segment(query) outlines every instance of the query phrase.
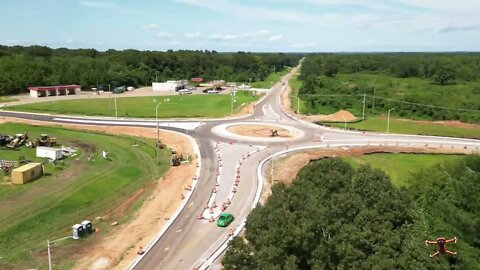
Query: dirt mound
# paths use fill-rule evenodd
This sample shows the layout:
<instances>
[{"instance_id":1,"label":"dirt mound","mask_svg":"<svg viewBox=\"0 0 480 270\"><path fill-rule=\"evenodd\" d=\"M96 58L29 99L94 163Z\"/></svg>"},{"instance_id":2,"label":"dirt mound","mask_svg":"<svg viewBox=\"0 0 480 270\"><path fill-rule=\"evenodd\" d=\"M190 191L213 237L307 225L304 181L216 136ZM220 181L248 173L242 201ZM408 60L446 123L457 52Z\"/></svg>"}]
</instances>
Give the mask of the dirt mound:
<instances>
[{"instance_id":1,"label":"dirt mound","mask_svg":"<svg viewBox=\"0 0 480 270\"><path fill-rule=\"evenodd\" d=\"M261 137L263 138L267 137L271 137L272 133L272 131L276 131L278 132L278 136L276 137L286 138L291 137L291 135L289 131L285 129L281 128L277 126L265 125L236 125L226 128L229 132L244 136L255 137Z\"/></svg>"},{"instance_id":2,"label":"dirt mound","mask_svg":"<svg viewBox=\"0 0 480 270\"><path fill-rule=\"evenodd\" d=\"M333 114L327 115L316 115L308 116L309 119L315 121L319 121L338 122L345 122L343 121L352 122L357 120L357 119L353 114L348 111L344 110L341 110Z\"/></svg>"}]
</instances>

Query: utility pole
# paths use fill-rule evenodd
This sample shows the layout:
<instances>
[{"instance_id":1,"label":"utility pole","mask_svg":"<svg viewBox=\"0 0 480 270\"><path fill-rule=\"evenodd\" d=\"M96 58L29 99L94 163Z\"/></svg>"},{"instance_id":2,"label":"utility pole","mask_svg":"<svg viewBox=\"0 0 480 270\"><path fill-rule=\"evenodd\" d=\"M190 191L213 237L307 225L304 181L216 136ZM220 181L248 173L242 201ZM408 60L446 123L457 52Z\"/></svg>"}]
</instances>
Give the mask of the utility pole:
<instances>
[{"instance_id":1,"label":"utility pole","mask_svg":"<svg viewBox=\"0 0 480 270\"><path fill-rule=\"evenodd\" d=\"M372 114L374 114L375 110L375 86L373 89L373 99L372 110Z\"/></svg>"},{"instance_id":2,"label":"utility pole","mask_svg":"<svg viewBox=\"0 0 480 270\"><path fill-rule=\"evenodd\" d=\"M365 121L365 116L366 100L366 95L364 92L363 103L363 108L362 121Z\"/></svg>"}]
</instances>

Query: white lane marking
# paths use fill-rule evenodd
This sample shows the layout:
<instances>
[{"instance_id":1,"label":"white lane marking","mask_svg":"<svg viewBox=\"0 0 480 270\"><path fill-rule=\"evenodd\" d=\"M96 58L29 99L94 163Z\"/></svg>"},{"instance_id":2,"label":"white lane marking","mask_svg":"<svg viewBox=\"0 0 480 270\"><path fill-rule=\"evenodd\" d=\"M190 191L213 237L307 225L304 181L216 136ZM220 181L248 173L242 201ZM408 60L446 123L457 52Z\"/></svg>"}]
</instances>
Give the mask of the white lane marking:
<instances>
[{"instance_id":1,"label":"white lane marking","mask_svg":"<svg viewBox=\"0 0 480 270\"><path fill-rule=\"evenodd\" d=\"M58 118L53 118L54 121L67 122L74 123L95 124L118 125L128 125L126 126L132 125L147 126L154 127L158 124L155 122L148 121L143 122L127 121L118 120L120 121L104 120L98 120L80 119ZM159 125L161 127L172 127L192 130L202 125L202 122L160 122Z\"/></svg>"}]
</instances>

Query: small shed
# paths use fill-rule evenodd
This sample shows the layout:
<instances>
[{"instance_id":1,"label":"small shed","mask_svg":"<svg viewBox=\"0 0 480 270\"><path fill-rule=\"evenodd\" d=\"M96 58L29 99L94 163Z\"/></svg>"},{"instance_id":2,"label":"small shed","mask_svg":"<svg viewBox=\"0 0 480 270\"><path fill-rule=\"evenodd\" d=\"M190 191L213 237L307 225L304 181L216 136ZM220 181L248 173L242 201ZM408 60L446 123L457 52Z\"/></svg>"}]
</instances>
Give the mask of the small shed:
<instances>
[{"instance_id":1,"label":"small shed","mask_svg":"<svg viewBox=\"0 0 480 270\"><path fill-rule=\"evenodd\" d=\"M14 184L24 184L37 178L41 177L44 173L44 167L42 163L30 163L13 170L11 174L12 182Z\"/></svg>"},{"instance_id":2,"label":"small shed","mask_svg":"<svg viewBox=\"0 0 480 270\"><path fill-rule=\"evenodd\" d=\"M62 158L63 157L63 153L62 149L58 148L44 147L37 147L36 150L36 157L43 158L48 158L52 160L57 160Z\"/></svg>"}]
</instances>

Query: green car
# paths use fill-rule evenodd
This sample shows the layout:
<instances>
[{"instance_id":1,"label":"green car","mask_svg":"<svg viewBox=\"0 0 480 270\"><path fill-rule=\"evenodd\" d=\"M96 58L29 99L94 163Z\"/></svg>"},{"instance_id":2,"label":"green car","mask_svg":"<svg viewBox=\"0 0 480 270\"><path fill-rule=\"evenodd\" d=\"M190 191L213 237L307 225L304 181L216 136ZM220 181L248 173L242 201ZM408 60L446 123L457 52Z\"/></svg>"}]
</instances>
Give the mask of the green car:
<instances>
[{"instance_id":1,"label":"green car","mask_svg":"<svg viewBox=\"0 0 480 270\"><path fill-rule=\"evenodd\" d=\"M234 220L234 216L232 214L226 213L222 213L219 217L216 222L218 227L226 227Z\"/></svg>"}]
</instances>

